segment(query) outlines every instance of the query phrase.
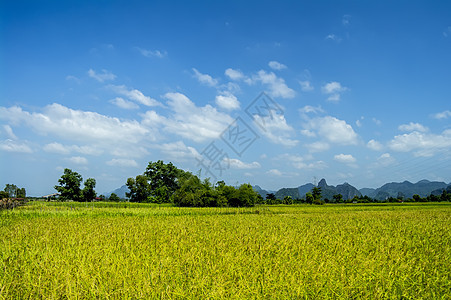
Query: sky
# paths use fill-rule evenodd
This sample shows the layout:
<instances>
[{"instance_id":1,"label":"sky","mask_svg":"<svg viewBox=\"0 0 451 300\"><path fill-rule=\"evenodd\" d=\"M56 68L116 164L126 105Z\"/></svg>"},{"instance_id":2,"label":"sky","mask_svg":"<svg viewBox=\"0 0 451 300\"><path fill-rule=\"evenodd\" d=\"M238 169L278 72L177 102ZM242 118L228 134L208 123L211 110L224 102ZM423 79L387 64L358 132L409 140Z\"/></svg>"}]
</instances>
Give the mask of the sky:
<instances>
[{"instance_id":1,"label":"sky","mask_svg":"<svg viewBox=\"0 0 451 300\"><path fill-rule=\"evenodd\" d=\"M451 183L451 1L44 1L0 0L0 186L10 183L25 187L29 196L40 196L52 193L65 168L78 172L84 179L96 178L98 194L109 192L125 184L127 178L142 174L150 161L163 160L214 182L220 180L232 185L249 183L271 190L317 182L324 177L332 186L347 182L358 188L369 187L376 188L387 182L418 181L424 179Z\"/></svg>"}]
</instances>

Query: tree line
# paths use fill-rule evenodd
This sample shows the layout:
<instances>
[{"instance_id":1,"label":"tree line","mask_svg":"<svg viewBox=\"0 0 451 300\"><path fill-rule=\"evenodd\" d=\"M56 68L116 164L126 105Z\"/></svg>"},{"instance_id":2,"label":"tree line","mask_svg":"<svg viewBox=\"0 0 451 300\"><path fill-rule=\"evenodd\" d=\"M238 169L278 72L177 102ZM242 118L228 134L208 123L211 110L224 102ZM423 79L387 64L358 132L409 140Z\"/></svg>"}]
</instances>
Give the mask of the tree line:
<instances>
[{"instance_id":1,"label":"tree line","mask_svg":"<svg viewBox=\"0 0 451 300\"><path fill-rule=\"evenodd\" d=\"M390 197L383 201L378 200L365 196L355 196L350 199L344 200L342 194L334 194L331 199L322 199L322 192L320 187L315 187L302 198L293 198L289 195L280 200L272 193L267 194L265 199L256 192L250 184L243 184L237 187L227 185L222 180L213 185L208 178L202 180L196 175L178 168L170 162L166 164L162 161L150 162L142 174L127 179L126 185L129 190L125 195L130 202L165 203L171 203L177 206L196 207L218 207L227 206L240 207L253 206L257 204L299 204L303 203L320 205L327 203L369 203L392 202L430 202L451 201L451 188L443 190L441 195L432 194L426 197L415 195L411 198L404 198L401 194L396 198ZM84 189L80 188L83 180L81 175L69 169L65 169L55 188L60 193L59 200L91 201L96 198L95 186L97 182L92 178L88 178L84 183ZM108 200L105 196L99 195L98 200L120 201L121 200L116 194L112 193ZM7 185L9 193L20 190Z\"/></svg>"}]
</instances>

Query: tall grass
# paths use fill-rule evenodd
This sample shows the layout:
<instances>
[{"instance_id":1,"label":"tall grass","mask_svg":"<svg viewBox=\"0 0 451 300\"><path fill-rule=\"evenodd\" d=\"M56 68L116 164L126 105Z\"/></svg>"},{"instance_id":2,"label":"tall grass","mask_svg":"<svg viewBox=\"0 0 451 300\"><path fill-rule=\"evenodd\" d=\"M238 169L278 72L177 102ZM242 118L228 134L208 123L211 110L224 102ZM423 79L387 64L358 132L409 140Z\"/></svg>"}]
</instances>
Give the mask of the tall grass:
<instances>
[{"instance_id":1,"label":"tall grass","mask_svg":"<svg viewBox=\"0 0 451 300\"><path fill-rule=\"evenodd\" d=\"M252 298L257 299L280 298L295 298L316 299L320 298L417 299L450 299L451 293L451 206L447 204L430 205L322 206L287 206L243 208L184 208L150 205L98 203L48 203L36 202L21 208L0 213L0 299L191 299Z\"/></svg>"}]
</instances>

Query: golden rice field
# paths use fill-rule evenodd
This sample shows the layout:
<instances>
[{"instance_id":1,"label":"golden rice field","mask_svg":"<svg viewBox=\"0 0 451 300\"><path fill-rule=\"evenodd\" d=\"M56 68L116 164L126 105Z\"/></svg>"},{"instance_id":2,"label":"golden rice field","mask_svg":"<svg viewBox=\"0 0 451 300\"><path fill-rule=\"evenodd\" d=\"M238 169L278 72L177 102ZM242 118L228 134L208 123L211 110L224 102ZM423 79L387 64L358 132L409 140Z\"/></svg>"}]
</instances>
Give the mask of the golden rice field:
<instances>
[{"instance_id":1,"label":"golden rice field","mask_svg":"<svg viewBox=\"0 0 451 300\"><path fill-rule=\"evenodd\" d=\"M23 207L0 212L0 299L285 299L451 299L451 204L333 205L262 206L251 208L182 208L141 204L107 203L55 203L33 202Z\"/></svg>"}]
</instances>

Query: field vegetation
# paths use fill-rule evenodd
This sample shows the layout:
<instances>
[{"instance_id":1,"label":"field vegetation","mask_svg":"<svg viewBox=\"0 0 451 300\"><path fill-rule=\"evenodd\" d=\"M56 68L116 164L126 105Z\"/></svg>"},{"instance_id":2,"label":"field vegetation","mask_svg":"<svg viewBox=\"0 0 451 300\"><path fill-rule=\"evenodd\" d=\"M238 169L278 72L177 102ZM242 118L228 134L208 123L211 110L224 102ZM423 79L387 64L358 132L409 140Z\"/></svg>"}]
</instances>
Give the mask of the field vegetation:
<instances>
[{"instance_id":1,"label":"field vegetation","mask_svg":"<svg viewBox=\"0 0 451 300\"><path fill-rule=\"evenodd\" d=\"M264 299L285 298L316 299L326 298L343 299L451 299L451 203L436 203L304 205L279 205L238 208L231 207L201 208L174 207L170 204L95 202L34 202L14 209L0 211L0 299L220 299L224 298L245 299Z\"/></svg>"}]
</instances>

